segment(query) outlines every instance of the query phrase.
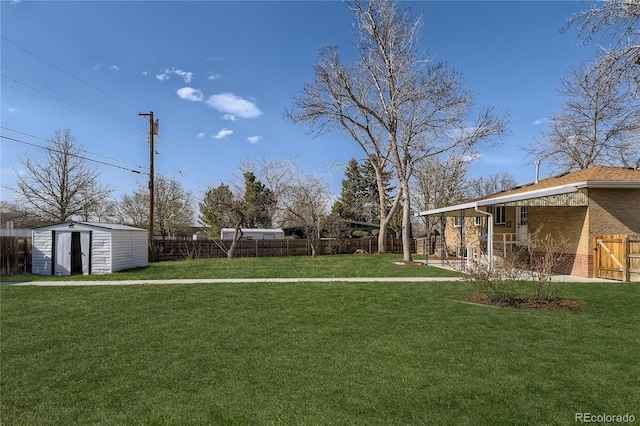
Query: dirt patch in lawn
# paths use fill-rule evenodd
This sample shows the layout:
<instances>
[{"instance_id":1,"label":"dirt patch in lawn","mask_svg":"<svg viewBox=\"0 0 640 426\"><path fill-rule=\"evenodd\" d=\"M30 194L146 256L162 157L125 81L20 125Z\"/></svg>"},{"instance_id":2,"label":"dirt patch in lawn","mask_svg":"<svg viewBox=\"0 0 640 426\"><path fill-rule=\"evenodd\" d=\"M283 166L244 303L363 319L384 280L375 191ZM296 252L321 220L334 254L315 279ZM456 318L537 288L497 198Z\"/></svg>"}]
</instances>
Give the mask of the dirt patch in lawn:
<instances>
[{"instance_id":1,"label":"dirt patch in lawn","mask_svg":"<svg viewBox=\"0 0 640 426\"><path fill-rule=\"evenodd\" d=\"M403 261L394 261L396 262L392 262L396 265L414 265L425 266L425 263L423 262L409 261L411 262Z\"/></svg>"},{"instance_id":2,"label":"dirt patch in lawn","mask_svg":"<svg viewBox=\"0 0 640 426\"><path fill-rule=\"evenodd\" d=\"M528 309L541 309L550 310L575 311L584 308L584 303L580 301L575 300L558 298L549 300L545 299L538 299L530 295L521 295L497 300L493 300L484 295L464 295L457 298L463 302L493 306L506 307Z\"/></svg>"}]
</instances>

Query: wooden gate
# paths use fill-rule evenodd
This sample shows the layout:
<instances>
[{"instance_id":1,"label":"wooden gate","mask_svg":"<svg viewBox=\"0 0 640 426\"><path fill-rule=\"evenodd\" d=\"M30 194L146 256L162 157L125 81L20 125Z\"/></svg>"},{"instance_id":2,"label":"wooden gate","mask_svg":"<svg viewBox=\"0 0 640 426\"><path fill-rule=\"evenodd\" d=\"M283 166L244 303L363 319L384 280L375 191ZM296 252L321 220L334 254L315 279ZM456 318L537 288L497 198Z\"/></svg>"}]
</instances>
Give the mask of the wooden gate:
<instances>
[{"instance_id":1,"label":"wooden gate","mask_svg":"<svg viewBox=\"0 0 640 426\"><path fill-rule=\"evenodd\" d=\"M633 282L640 282L640 235L628 235L628 247L627 251L628 255L628 281Z\"/></svg>"},{"instance_id":2,"label":"wooden gate","mask_svg":"<svg viewBox=\"0 0 640 426\"><path fill-rule=\"evenodd\" d=\"M640 235L618 235L603 235L599 236L594 239L594 277L616 280L627 282L640 282Z\"/></svg>"}]
</instances>

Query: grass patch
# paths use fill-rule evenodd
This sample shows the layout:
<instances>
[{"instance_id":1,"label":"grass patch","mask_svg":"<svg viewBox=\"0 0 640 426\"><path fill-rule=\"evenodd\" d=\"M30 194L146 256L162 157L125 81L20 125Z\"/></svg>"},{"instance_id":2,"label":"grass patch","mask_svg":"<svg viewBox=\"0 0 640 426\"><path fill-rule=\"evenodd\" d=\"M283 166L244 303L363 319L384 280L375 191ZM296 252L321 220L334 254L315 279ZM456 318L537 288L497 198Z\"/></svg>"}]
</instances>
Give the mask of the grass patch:
<instances>
[{"instance_id":1,"label":"grass patch","mask_svg":"<svg viewBox=\"0 0 640 426\"><path fill-rule=\"evenodd\" d=\"M57 277L27 274L2 277L2 281L25 281L58 280L62 281L75 280L135 280L158 279L203 279L226 278L321 278L344 277L454 277L463 275L457 272L424 265L398 265L393 262L402 260L401 255L395 254L377 255L355 255L351 254L311 257L302 256L288 257L217 259L202 259L151 263L146 267L109 274L85 276Z\"/></svg>"},{"instance_id":2,"label":"grass patch","mask_svg":"<svg viewBox=\"0 0 640 426\"><path fill-rule=\"evenodd\" d=\"M575 312L493 309L450 301L466 291L465 283L320 284L243 284L95 287L0 287L2 363L0 367L2 423L7 425L112 424L303 424L307 425L344 424L382 425L397 424L573 424L575 412L635 414L638 419L640 323L636 320L640 307L640 286L625 284L561 284L564 295L586 302L586 309Z\"/></svg>"}]
</instances>

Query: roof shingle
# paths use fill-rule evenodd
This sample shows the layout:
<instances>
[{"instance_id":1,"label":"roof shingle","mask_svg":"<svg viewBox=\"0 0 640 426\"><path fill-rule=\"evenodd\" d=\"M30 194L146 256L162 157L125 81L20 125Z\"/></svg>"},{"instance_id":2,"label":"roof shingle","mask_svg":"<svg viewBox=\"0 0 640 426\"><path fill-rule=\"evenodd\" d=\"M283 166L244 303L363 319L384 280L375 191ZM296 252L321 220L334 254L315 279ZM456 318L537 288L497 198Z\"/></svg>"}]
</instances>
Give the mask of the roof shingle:
<instances>
[{"instance_id":1,"label":"roof shingle","mask_svg":"<svg viewBox=\"0 0 640 426\"><path fill-rule=\"evenodd\" d=\"M510 190L488 195L479 199L490 199L503 196L521 193L575 183L590 181L640 181L640 170L627 168L604 166L599 165L594 167L573 172L563 174L540 180L536 183L529 183L514 188Z\"/></svg>"}]
</instances>

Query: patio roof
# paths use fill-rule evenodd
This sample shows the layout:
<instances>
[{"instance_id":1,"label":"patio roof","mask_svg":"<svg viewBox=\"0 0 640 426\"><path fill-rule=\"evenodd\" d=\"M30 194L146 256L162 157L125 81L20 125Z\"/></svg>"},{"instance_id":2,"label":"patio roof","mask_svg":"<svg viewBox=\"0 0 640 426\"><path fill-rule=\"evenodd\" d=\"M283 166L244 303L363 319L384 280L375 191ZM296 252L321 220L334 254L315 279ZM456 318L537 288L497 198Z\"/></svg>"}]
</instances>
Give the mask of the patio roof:
<instances>
[{"instance_id":1,"label":"patio roof","mask_svg":"<svg viewBox=\"0 0 640 426\"><path fill-rule=\"evenodd\" d=\"M640 170L602 166L597 166L592 168L564 174L517 187L510 190L490 195L464 203L421 212L420 216L443 214L447 216L457 216L461 210L465 212L465 216L483 216L476 210L482 207L495 206L556 206L560 207L573 206L584 207L588 206L587 188L603 188L640 189Z\"/></svg>"}]
</instances>

